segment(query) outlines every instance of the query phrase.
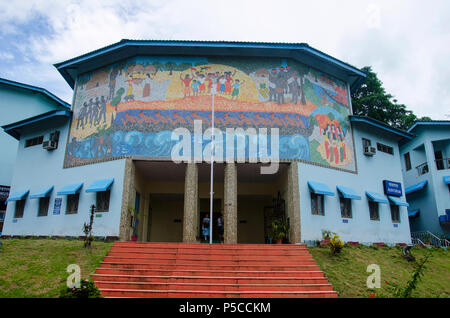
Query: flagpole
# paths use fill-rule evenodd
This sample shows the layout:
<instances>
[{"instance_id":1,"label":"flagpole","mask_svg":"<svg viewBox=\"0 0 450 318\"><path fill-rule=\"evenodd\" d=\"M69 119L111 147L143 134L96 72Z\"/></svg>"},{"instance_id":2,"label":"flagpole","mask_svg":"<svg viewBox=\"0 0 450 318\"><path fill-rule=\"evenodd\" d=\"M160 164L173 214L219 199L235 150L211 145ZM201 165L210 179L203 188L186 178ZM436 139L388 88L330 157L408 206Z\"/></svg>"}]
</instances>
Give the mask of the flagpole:
<instances>
[{"instance_id":1,"label":"flagpole","mask_svg":"<svg viewBox=\"0 0 450 318\"><path fill-rule=\"evenodd\" d=\"M213 170L214 148L214 122L215 118L214 109L215 86L214 84L212 88L211 86L212 100L212 121L211 142L211 160L210 165L211 163L210 180L210 242L208 243L212 244L213 240L212 241L213 233L212 234L213 226L213 194L214 196L213 187Z\"/></svg>"}]
</instances>

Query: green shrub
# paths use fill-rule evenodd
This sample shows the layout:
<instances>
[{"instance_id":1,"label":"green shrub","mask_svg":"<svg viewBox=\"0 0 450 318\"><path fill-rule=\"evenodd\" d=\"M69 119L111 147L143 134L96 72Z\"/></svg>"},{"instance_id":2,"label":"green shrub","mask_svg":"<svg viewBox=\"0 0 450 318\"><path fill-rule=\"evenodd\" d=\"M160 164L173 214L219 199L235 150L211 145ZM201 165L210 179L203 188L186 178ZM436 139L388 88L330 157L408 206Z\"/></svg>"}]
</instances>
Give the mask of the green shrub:
<instances>
[{"instance_id":1,"label":"green shrub","mask_svg":"<svg viewBox=\"0 0 450 318\"><path fill-rule=\"evenodd\" d=\"M62 290L61 290L59 298L101 298L100 292L97 287L96 287L92 281L84 280L83 279L80 283L80 288L69 288L67 287Z\"/></svg>"}]
</instances>

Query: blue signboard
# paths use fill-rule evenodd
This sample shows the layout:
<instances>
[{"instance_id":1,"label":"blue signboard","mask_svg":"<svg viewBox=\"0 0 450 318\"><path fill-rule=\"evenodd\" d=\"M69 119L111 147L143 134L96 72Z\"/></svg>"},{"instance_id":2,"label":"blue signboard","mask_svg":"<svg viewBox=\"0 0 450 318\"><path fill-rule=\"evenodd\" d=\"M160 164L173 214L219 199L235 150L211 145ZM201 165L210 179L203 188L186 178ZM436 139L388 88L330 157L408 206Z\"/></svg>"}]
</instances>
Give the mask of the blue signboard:
<instances>
[{"instance_id":1,"label":"blue signboard","mask_svg":"<svg viewBox=\"0 0 450 318\"><path fill-rule=\"evenodd\" d=\"M62 198L55 198L54 208L53 213L53 215L59 215L61 210L62 200Z\"/></svg>"},{"instance_id":2,"label":"blue signboard","mask_svg":"<svg viewBox=\"0 0 450 318\"><path fill-rule=\"evenodd\" d=\"M401 197L402 195L402 188L401 183L387 180L383 180L384 191L386 195Z\"/></svg>"}]
</instances>

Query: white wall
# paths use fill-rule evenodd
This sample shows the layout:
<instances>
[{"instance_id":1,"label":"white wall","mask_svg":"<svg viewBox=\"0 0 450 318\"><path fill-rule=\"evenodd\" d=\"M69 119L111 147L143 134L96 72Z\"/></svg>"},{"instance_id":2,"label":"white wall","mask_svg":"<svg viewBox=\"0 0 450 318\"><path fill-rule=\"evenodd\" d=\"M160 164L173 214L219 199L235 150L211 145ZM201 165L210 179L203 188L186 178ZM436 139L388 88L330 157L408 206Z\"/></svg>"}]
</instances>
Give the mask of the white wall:
<instances>
[{"instance_id":1,"label":"white wall","mask_svg":"<svg viewBox=\"0 0 450 318\"><path fill-rule=\"evenodd\" d=\"M368 202L365 192L370 191L384 195L383 180L388 180L402 183L403 196L404 200L404 187L400 164L400 158L397 140L372 128L369 129L359 124L353 125L357 168L357 174L301 163L299 169L300 208L301 220L301 240L321 240L323 228L339 234L344 241L356 241L363 243L383 242L392 244L399 243L411 243L408 215L406 207L400 206L400 223L392 222L389 204L379 204L380 221L370 221ZM312 181L324 183L334 192L336 196L325 196L325 216L312 215L311 210L310 190L307 184L308 181ZM352 188L361 196L361 200L352 200L352 218L348 219L348 223L344 223L341 215L337 185L341 185ZM376 147L376 141L394 148L394 155L387 154L379 151L372 157L364 156L361 138L371 139L372 145ZM395 223L399 227L394 227Z\"/></svg>"},{"instance_id":2,"label":"white wall","mask_svg":"<svg viewBox=\"0 0 450 318\"><path fill-rule=\"evenodd\" d=\"M82 228L84 222L89 222L89 207L96 202L96 194L84 192L93 181L100 179L115 178L111 190L110 207L109 212L100 213L101 217L94 217L93 236L119 236L119 231L124 171L125 160L119 160L63 169L63 163L69 120L60 118L49 120L42 124L28 126L22 133L15 164L11 189L11 193L29 189L31 193L42 188L54 185L54 189L51 195L48 216L37 216L39 199L26 199L24 214L23 218L18 218L13 222L15 207L15 202L9 202L2 235L42 235L75 236L83 235ZM79 205L77 214L65 215L66 201L66 196L58 196L57 193L63 186L81 182L85 183L80 193ZM40 145L24 148L24 144L26 139L44 134L44 139L48 139L50 133L60 129L60 140L57 150L47 151ZM56 197L63 197L60 215L53 215L54 202Z\"/></svg>"}]
</instances>

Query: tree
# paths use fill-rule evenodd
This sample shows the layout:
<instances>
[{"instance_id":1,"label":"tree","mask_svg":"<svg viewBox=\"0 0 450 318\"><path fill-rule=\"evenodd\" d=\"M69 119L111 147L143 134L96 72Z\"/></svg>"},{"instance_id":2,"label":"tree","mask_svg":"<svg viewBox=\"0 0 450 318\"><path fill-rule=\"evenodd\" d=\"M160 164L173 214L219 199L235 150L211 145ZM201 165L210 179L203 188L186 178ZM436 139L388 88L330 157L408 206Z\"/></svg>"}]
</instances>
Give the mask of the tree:
<instances>
[{"instance_id":1,"label":"tree","mask_svg":"<svg viewBox=\"0 0 450 318\"><path fill-rule=\"evenodd\" d=\"M165 67L168 71L169 69L169 75L172 75L173 73L174 68L176 67L176 63L172 62L167 62L166 64L165 62Z\"/></svg>"},{"instance_id":2,"label":"tree","mask_svg":"<svg viewBox=\"0 0 450 318\"><path fill-rule=\"evenodd\" d=\"M428 117L424 117L418 118L412 111L408 110L404 104L398 104L394 96L386 92L382 85L383 83L378 79L377 75L369 65L361 69L367 74L364 82L359 89L352 93L353 115L367 116L385 123L393 127L406 130L417 120L432 120Z\"/></svg>"}]
</instances>

